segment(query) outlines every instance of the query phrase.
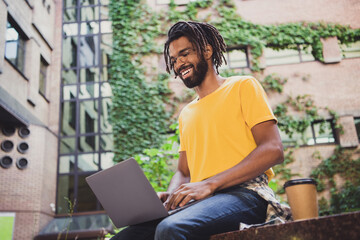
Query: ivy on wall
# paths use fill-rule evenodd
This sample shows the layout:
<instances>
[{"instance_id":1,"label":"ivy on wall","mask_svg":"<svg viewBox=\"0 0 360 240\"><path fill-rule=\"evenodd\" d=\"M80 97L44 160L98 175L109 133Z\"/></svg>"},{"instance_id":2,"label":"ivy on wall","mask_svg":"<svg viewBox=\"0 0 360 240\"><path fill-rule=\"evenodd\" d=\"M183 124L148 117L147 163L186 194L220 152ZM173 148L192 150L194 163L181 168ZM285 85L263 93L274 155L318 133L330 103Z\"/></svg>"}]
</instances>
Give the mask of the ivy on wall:
<instances>
[{"instance_id":1,"label":"ivy on wall","mask_svg":"<svg viewBox=\"0 0 360 240\"><path fill-rule=\"evenodd\" d=\"M359 176L360 170L360 158L355 156L360 153L360 151L356 149L344 149L338 146L330 157L325 159L321 156L319 152L314 152L313 157L322 161L312 172L311 176L318 182L317 189L320 193L326 189L330 189L331 200L328 202L324 197L319 200L320 215L326 215L360 210L360 180ZM340 177L345 183L341 187L335 180L336 176Z\"/></svg>"},{"instance_id":2,"label":"ivy on wall","mask_svg":"<svg viewBox=\"0 0 360 240\"><path fill-rule=\"evenodd\" d=\"M232 0L222 0L218 1L206 0L192 1L180 10L172 0L167 11L153 12L143 0L112 0L110 6L110 13L113 24L113 38L114 50L111 59L111 83L113 90L112 120L114 132L116 161L120 161L136 154L140 154L137 159L147 171L157 189L166 189L164 184L171 175L164 165L167 157L175 156L166 145L161 145L164 140L164 135L168 130L172 113L166 110L166 104L173 104L188 97L169 100L170 91L168 85L169 76L164 73L157 74L151 79L146 75L142 63L143 57L150 54L159 54L163 51L159 39L164 38L170 26L180 20L187 20L206 21L214 25L218 28L228 45L232 47L241 47L250 46L253 73L260 72L259 59L265 47L276 49L297 49L298 45L311 49L313 55L318 61L323 61L321 38L336 36L343 45L360 40L360 29L352 29L347 26L325 23L295 23L275 25L260 25L245 21L237 14ZM311 97L306 95L287 98L285 102L278 105L274 111L279 121L279 128L290 136L296 133L303 133L312 121L322 119ZM277 75L269 75L260 80L266 90L282 93L283 87L287 80ZM294 161L292 154L294 149L287 149L284 163L274 168L281 179L286 180L297 175L285 166ZM197 16L200 9L212 10L208 15L203 15L200 20ZM296 118L289 113L289 109L302 112L301 117ZM228 76L240 73L232 70L222 71L222 76ZM155 159L156 164L149 164L146 159ZM337 118L336 113L328 109L329 114ZM350 186L358 187L357 182ZM322 176L322 169L317 175ZM340 131L342 126L336 126Z\"/></svg>"}]
</instances>

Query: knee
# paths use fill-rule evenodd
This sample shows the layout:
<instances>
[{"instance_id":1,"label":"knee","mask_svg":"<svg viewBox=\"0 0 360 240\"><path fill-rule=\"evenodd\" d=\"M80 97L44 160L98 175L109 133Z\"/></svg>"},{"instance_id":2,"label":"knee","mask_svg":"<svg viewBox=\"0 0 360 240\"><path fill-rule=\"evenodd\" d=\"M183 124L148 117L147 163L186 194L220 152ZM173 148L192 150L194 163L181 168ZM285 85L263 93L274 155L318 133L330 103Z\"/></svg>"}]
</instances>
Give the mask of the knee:
<instances>
[{"instance_id":1,"label":"knee","mask_svg":"<svg viewBox=\"0 0 360 240\"><path fill-rule=\"evenodd\" d=\"M182 229L180 228L178 223L168 218L165 218L164 220L159 223L156 229L155 236L155 240L174 239L187 239L182 237L183 236Z\"/></svg>"}]
</instances>

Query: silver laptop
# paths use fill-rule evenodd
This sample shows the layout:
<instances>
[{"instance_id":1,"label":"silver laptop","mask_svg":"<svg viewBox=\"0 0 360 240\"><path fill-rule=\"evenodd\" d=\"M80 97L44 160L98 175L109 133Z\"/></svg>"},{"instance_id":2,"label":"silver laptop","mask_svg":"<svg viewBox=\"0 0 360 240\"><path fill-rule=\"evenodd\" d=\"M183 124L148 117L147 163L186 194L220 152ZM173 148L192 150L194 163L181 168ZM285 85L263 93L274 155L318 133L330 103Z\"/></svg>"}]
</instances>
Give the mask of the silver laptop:
<instances>
[{"instance_id":1,"label":"silver laptop","mask_svg":"<svg viewBox=\"0 0 360 240\"><path fill-rule=\"evenodd\" d=\"M130 158L111 167L96 173L86 178L87 182L101 204L116 227L120 228L126 226L140 223L165 217L170 214L163 205L162 201L158 197L156 193L140 167L134 158ZM186 207L193 204L189 204L181 208ZM181 209L174 209L171 213L175 211Z\"/></svg>"}]
</instances>

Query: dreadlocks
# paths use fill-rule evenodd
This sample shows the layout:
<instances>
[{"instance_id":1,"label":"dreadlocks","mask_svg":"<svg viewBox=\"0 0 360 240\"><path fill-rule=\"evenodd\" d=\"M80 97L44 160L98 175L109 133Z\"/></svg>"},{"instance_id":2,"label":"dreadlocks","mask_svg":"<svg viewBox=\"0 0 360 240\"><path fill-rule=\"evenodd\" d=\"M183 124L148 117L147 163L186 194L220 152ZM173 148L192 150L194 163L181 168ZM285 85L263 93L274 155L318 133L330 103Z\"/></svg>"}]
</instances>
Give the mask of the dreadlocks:
<instances>
[{"instance_id":1,"label":"dreadlocks","mask_svg":"<svg viewBox=\"0 0 360 240\"><path fill-rule=\"evenodd\" d=\"M173 41L183 36L187 37L192 44L194 45L199 56L201 56L205 51L207 44L211 45L213 49L212 61L216 69L216 72L219 73L218 68L223 64L223 59L226 64L226 60L223 54L226 50L226 45L222 37L219 32L215 27L211 25L206 23L194 22L190 21L186 22L184 21L180 21L173 25L168 32L168 39L164 46L164 54L167 72L169 73L174 68L170 63L169 45Z\"/></svg>"}]
</instances>

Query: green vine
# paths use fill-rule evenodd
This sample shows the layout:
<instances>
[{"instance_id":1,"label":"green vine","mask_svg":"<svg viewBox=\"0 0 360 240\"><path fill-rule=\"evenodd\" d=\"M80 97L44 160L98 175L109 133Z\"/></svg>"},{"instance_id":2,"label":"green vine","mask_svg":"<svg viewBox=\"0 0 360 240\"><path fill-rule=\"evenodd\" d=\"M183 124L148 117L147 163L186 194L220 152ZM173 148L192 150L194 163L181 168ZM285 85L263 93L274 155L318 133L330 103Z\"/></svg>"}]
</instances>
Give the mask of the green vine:
<instances>
[{"instance_id":1,"label":"green vine","mask_svg":"<svg viewBox=\"0 0 360 240\"><path fill-rule=\"evenodd\" d=\"M256 72L260 70L258 58L262 55L264 47L270 47L276 49L295 48L299 45L312 48L312 53L316 59L322 60L322 50L320 38L336 36L342 44L356 41L360 39L360 30L341 25L320 23L294 23L278 25L259 25L245 21L236 13L233 1L229 0L222 0L218 3L211 0L205 0L193 1L186 5L185 9L180 11L175 3L171 0L168 10L157 12L152 11L143 0L112 0L110 6L110 15L113 25L113 40L114 50L112 55L110 72L113 91L113 104L112 117L116 150L116 161L122 160L137 153L141 153L145 148L159 147L164 139L163 135L171 122L171 113L166 111L165 104L169 102L170 91L167 86L168 74L162 74L154 79L150 79L145 76L145 71L142 65L142 59L145 55L162 52L162 47L157 40L165 35L168 28L178 20L186 20L209 21L217 27L229 46L249 46L252 57L252 70ZM200 9L211 9L217 12L220 17L211 22L209 14L199 20L197 16ZM265 87L276 88L280 93L282 84L275 86L276 82L270 82L273 78L264 79ZM294 124L293 119L287 119Z\"/></svg>"},{"instance_id":2,"label":"green vine","mask_svg":"<svg viewBox=\"0 0 360 240\"><path fill-rule=\"evenodd\" d=\"M321 160L321 163L312 171L311 176L313 178L318 182L317 189L320 193L326 189L330 189L331 198L329 202L323 198L319 200L320 212L321 215L326 215L352 211L360 210L360 181L359 177L360 169L360 158L354 159L354 156L360 152L358 150L350 149L344 149L338 146L335 150L333 155L326 159L322 158L319 152L313 153L313 158L316 159ZM338 176L342 178L346 183L339 187L334 176Z\"/></svg>"},{"instance_id":3,"label":"green vine","mask_svg":"<svg viewBox=\"0 0 360 240\"><path fill-rule=\"evenodd\" d=\"M110 14L113 24L113 38L114 50L112 55L110 72L113 91L113 106L111 116L113 122L116 162L135 155L156 190L166 190L166 184L171 176L168 159L175 158L177 153L173 148L174 140L178 136L174 135L164 143L166 133L171 122L172 111L167 110L166 104L172 106L175 110L177 104L193 97L193 93L187 91L186 96L169 100L171 92L168 87L169 74L158 72L156 68L153 77L146 77L145 70L142 61L143 57L152 54L161 54L162 46L158 40L163 38L171 25L180 20L206 21L216 26L230 47L238 47L249 48L251 55L251 69L253 73L261 73L259 61L266 46L275 50L288 49L298 49L299 44L304 50L309 49L316 60L323 61L321 38L337 37L341 44L347 44L360 40L360 29L352 29L348 26L329 23L308 23L304 22L275 25L260 25L245 21L236 12L235 6L232 0L222 0L218 1L208 0L192 1L184 7L180 8L171 0L168 9L157 12L151 10L143 0L112 0L110 6ZM320 200L323 213L332 213L359 208L353 197L359 196L359 182L351 177L359 173L359 160L350 160L350 152L337 148L332 157L323 161L313 172L312 177L316 178L319 183L319 190L330 185L332 198L328 203L324 198ZM303 134L312 122L324 120L310 95L290 96L286 101L278 105L274 110L279 122L279 128L291 138L296 134ZM293 153L298 145L293 148L286 148L284 163L275 167L274 170L281 180L286 181L297 175L286 166L294 161ZM271 74L262 78L261 83L266 91L272 91L281 94L287 79L275 74ZM347 181L340 187L336 186L334 178L337 172ZM338 115L330 109L326 108L327 112L333 117L340 134L343 130L337 122ZM222 70L221 74L226 77L240 73L236 70ZM211 10L209 14L198 17L199 10ZM283 193L282 189L276 187L278 193ZM350 165L346 167L342 166L345 162ZM213 18L214 13L220 17ZM309 79L305 75L302 80ZM320 128L323 132L325 124ZM301 114L292 114L294 111Z\"/></svg>"},{"instance_id":4,"label":"green vine","mask_svg":"<svg viewBox=\"0 0 360 240\"><path fill-rule=\"evenodd\" d=\"M111 83L113 90L113 104L111 114L114 135L115 151L116 154L115 161L123 160L137 153L140 153L147 148L160 146L164 139L163 135L166 131L170 114L165 109L165 105L168 100L168 95L171 93L167 86L168 75L161 74L151 81L146 78L144 72L142 65L141 58L148 53L158 51L154 39L159 33L159 27L156 23L159 19L156 15L150 14L149 10L139 1L126 1L111 1L110 10L113 27L113 37L114 49L111 59L111 66L110 70L111 78Z\"/></svg>"}]
</instances>

